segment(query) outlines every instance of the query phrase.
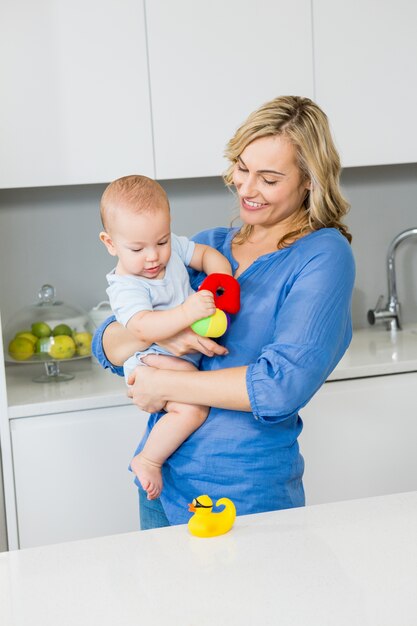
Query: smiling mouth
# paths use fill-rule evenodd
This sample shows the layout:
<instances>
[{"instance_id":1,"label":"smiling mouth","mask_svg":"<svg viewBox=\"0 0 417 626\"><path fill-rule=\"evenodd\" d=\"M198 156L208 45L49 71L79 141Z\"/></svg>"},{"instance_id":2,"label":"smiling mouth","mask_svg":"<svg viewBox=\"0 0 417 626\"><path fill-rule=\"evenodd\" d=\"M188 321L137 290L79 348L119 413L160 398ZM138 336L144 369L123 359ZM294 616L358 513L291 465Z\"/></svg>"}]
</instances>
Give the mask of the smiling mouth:
<instances>
[{"instance_id":1,"label":"smiling mouth","mask_svg":"<svg viewBox=\"0 0 417 626\"><path fill-rule=\"evenodd\" d=\"M241 199L243 207L250 210L255 210L263 208L267 206L267 205L268 204L251 201L245 198Z\"/></svg>"},{"instance_id":2,"label":"smiling mouth","mask_svg":"<svg viewBox=\"0 0 417 626\"><path fill-rule=\"evenodd\" d=\"M145 271L150 273L154 273L158 271L159 271L160 267L160 265L150 268L145 269Z\"/></svg>"}]
</instances>

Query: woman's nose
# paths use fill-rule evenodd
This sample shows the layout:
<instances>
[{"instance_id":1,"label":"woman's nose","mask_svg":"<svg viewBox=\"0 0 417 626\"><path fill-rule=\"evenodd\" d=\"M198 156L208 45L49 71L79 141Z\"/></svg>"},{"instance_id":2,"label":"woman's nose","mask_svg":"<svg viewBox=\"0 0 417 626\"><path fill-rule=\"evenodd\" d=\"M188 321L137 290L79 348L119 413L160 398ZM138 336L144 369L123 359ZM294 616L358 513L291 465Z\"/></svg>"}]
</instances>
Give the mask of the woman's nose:
<instances>
[{"instance_id":1,"label":"woman's nose","mask_svg":"<svg viewBox=\"0 0 417 626\"><path fill-rule=\"evenodd\" d=\"M241 196L248 197L256 194L256 178L252 176L247 175L237 188Z\"/></svg>"}]
</instances>

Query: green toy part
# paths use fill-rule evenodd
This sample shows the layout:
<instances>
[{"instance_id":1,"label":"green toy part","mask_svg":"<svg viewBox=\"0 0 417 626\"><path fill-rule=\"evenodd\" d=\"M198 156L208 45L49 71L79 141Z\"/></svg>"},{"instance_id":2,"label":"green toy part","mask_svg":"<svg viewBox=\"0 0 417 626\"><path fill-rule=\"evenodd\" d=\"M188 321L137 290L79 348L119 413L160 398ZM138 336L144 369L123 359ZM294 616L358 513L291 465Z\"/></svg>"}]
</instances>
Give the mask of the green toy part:
<instances>
[{"instance_id":1,"label":"green toy part","mask_svg":"<svg viewBox=\"0 0 417 626\"><path fill-rule=\"evenodd\" d=\"M199 320L192 324L191 329L199 335L205 337L217 338L223 335L227 330L229 322L228 317L225 312L216 308L216 312L211 316Z\"/></svg>"}]
</instances>

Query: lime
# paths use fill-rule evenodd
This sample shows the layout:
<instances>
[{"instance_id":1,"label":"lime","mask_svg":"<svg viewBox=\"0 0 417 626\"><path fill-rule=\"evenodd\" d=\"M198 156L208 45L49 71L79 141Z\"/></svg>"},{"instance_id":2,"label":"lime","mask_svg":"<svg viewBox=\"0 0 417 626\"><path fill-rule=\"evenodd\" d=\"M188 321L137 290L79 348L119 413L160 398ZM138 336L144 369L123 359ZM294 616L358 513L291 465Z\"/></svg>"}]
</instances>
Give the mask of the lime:
<instances>
[{"instance_id":1,"label":"lime","mask_svg":"<svg viewBox=\"0 0 417 626\"><path fill-rule=\"evenodd\" d=\"M91 355L91 351L92 335L88 332L78 332L73 334L73 338L75 342L77 350L77 354L80 356L87 356Z\"/></svg>"},{"instance_id":2,"label":"lime","mask_svg":"<svg viewBox=\"0 0 417 626\"><path fill-rule=\"evenodd\" d=\"M54 359L68 359L73 357L76 351L76 346L74 340L70 337L66 335L60 335L53 338L52 342L49 348L49 355Z\"/></svg>"},{"instance_id":3,"label":"lime","mask_svg":"<svg viewBox=\"0 0 417 626\"><path fill-rule=\"evenodd\" d=\"M53 340L51 337L43 337L38 339L35 348L35 353L38 354L48 355L49 353L49 349Z\"/></svg>"},{"instance_id":4,"label":"lime","mask_svg":"<svg viewBox=\"0 0 417 626\"><path fill-rule=\"evenodd\" d=\"M27 339L31 341L34 346L38 340L36 336L29 331L22 331L18 333L17 333L15 337L16 338L22 337Z\"/></svg>"},{"instance_id":5,"label":"lime","mask_svg":"<svg viewBox=\"0 0 417 626\"><path fill-rule=\"evenodd\" d=\"M59 324L53 328L52 335L55 336L63 335L72 336L72 329L66 324Z\"/></svg>"},{"instance_id":6,"label":"lime","mask_svg":"<svg viewBox=\"0 0 417 626\"><path fill-rule=\"evenodd\" d=\"M44 322L40 321L32 324L31 330L34 335L39 338L44 337L48 337L51 335L52 331L49 325Z\"/></svg>"},{"instance_id":7,"label":"lime","mask_svg":"<svg viewBox=\"0 0 417 626\"><path fill-rule=\"evenodd\" d=\"M34 353L34 344L29 339L22 337L17 337L11 341L8 347L8 351L11 357L17 360L22 361L31 358Z\"/></svg>"}]
</instances>

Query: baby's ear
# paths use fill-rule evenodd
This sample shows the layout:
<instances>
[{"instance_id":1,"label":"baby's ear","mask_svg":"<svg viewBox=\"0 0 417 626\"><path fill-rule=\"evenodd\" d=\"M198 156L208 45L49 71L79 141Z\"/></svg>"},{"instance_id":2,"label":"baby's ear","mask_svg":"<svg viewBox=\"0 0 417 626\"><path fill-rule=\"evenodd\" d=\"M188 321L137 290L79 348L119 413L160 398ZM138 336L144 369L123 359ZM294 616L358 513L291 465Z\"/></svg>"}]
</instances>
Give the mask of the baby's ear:
<instances>
[{"instance_id":1,"label":"baby's ear","mask_svg":"<svg viewBox=\"0 0 417 626\"><path fill-rule=\"evenodd\" d=\"M110 254L113 256L117 256L116 250L112 240L110 236L107 232L103 231L99 233L99 238L105 246Z\"/></svg>"}]
</instances>

